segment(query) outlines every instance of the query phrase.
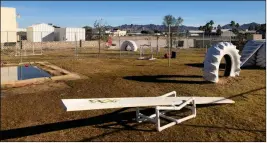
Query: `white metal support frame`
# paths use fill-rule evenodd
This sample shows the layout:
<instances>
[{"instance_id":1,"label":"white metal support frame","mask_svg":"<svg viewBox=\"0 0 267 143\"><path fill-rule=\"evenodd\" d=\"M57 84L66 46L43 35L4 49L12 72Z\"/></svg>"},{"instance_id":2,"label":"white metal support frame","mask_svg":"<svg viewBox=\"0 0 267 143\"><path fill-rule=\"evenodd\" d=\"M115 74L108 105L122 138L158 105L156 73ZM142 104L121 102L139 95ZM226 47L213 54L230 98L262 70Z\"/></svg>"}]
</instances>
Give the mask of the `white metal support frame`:
<instances>
[{"instance_id":1,"label":"white metal support frame","mask_svg":"<svg viewBox=\"0 0 267 143\"><path fill-rule=\"evenodd\" d=\"M147 116L141 113L139 107L136 108L136 121L140 123L145 121L149 121L155 123L158 131L161 131L165 129L190 119L196 117L196 107L195 100L193 97L186 100L185 99L182 103L180 102L174 102L173 105L169 106L156 106L155 109L155 114L153 114L149 116ZM166 116L165 113L169 111L180 110L183 108L186 108L191 109L192 113L191 115L178 119L176 119L172 117ZM163 126L161 126L160 122L160 118L163 118L173 122L171 122ZM159 97L159 98L164 97L169 97L173 95L175 98L176 96L176 92L174 91L169 93L168 93ZM192 105L189 105L190 104Z\"/></svg>"}]
</instances>

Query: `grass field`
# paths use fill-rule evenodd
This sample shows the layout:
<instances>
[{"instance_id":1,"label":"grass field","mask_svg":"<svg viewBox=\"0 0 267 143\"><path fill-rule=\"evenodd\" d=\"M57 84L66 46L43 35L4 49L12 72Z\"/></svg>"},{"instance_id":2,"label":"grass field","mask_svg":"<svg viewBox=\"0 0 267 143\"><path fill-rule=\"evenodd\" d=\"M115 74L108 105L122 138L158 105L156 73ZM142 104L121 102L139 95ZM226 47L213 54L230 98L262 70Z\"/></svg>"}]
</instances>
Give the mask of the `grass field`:
<instances>
[{"instance_id":1,"label":"grass field","mask_svg":"<svg viewBox=\"0 0 267 143\"><path fill-rule=\"evenodd\" d=\"M221 78L220 82L216 84L211 84L204 81L202 77L202 63L204 59L205 50L201 49L178 50L177 58L171 60L171 67L168 67L168 60L160 58L154 61L140 60L136 60L138 54L123 53L120 59L117 51L106 51L98 57L94 54L87 52L81 52L78 58L73 57L74 52L66 50L61 52L45 51L43 56L24 57L22 61L47 61L72 72L87 76L89 78L79 80L60 82L51 82L38 85L34 85L18 88L6 89L1 91L1 139L4 141L266 141L266 90L265 70L261 69L247 69L241 70L239 77L233 78ZM135 117L135 109L118 109L98 110L75 112L66 112L61 102L62 98L87 98L110 97L145 97L158 96L174 90L178 92L178 96L215 96L228 97L237 103L230 105L202 106L197 106L197 117L159 132L155 131L155 125L150 123L137 123L133 120ZM1 60L9 63L20 61L18 57L2 56Z\"/></svg>"}]
</instances>

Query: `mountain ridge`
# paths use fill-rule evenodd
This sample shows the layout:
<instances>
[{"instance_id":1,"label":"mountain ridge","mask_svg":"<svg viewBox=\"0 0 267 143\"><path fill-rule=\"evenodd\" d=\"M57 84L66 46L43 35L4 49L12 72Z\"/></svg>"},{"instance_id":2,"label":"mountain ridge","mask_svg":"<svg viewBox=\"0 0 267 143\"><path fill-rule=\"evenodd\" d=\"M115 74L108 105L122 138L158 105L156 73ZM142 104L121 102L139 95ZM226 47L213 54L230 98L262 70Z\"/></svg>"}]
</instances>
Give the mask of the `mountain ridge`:
<instances>
[{"instance_id":1,"label":"mountain ridge","mask_svg":"<svg viewBox=\"0 0 267 143\"><path fill-rule=\"evenodd\" d=\"M154 31L152 30L166 31L167 27L163 25L149 24L142 25L132 24L122 24L124 25L116 26L109 26L106 28L111 29L120 29L127 30L131 32L141 32L143 30ZM239 29L244 29L242 30L248 29L248 28L251 24L254 28L256 25L260 25L261 24L254 22L250 22L252 23L247 23L240 25ZM191 26L190 26L183 25L178 28L182 31L189 30L198 30L199 27ZM230 24L227 24L222 26L221 25L222 29L229 29L231 28Z\"/></svg>"}]
</instances>

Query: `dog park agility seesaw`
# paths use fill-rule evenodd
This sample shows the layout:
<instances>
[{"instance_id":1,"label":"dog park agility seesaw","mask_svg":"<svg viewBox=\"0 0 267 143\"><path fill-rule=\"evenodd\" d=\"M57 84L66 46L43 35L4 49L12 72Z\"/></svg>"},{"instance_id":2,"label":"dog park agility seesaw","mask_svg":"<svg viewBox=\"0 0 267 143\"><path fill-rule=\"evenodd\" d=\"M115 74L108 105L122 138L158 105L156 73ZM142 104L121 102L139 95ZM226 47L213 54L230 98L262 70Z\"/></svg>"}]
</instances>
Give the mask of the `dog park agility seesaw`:
<instances>
[{"instance_id":1,"label":"dog park agility seesaw","mask_svg":"<svg viewBox=\"0 0 267 143\"><path fill-rule=\"evenodd\" d=\"M66 111L76 111L93 110L100 109L123 108L132 107L136 108L136 121L138 122L149 121L155 123L158 131L161 131L167 128L180 123L189 119L196 117L196 104L229 104L236 103L232 100L221 97L180 97L176 96L176 90L158 97L136 97L114 98L96 98L74 99L61 99L65 107ZM165 115L166 112L170 111L181 110L182 108L186 108L191 110L192 114L188 116L178 119ZM151 107L155 108L155 114L148 116L145 115L140 112L140 107ZM172 121L162 127L160 123L160 118L163 118L167 120Z\"/></svg>"}]
</instances>

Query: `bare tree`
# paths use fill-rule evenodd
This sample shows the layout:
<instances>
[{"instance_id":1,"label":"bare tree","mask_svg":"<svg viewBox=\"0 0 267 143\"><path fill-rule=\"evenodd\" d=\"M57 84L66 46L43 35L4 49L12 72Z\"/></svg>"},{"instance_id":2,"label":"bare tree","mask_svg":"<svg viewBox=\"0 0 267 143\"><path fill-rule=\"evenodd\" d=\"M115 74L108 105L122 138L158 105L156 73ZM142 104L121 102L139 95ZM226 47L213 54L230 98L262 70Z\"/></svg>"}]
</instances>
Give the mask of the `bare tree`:
<instances>
[{"instance_id":1,"label":"bare tree","mask_svg":"<svg viewBox=\"0 0 267 143\"><path fill-rule=\"evenodd\" d=\"M182 25L182 24L184 20L183 21L182 17L179 16L176 21L177 30L178 42L178 47L179 45L180 36L179 31L179 26Z\"/></svg>"},{"instance_id":2,"label":"bare tree","mask_svg":"<svg viewBox=\"0 0 267 143\"><path fill-rule=\"evenodd\" d=\"M170 49L171 51L170 42L170 30L171 26L175 26L176 22L176 20L174 16L170 15L165 15L167 16L164 16L163 20L163 24L168 27L169 31L169 35L168 46L169 50L168 53L169 55L168 60L168 64L170 67Z\"/></svg>"},{"instance_id":3,"label":"bare tree","mask_svg":"<svg viewBox=\"0 0 267 143\"><path fill-rule=\"evenodd\" d=\"M100 20L96 20L94 23L94 27L97 31L99 36L99 43L98 41L99 45L99 52L98 57L100 54L101 40L101 36L105 34L104 33L106 29L106 25L108 25L103 21L102 17Z\"/></svg>"}]
</instances>

